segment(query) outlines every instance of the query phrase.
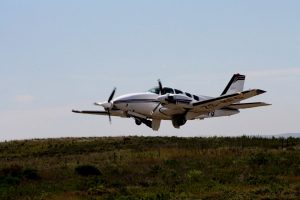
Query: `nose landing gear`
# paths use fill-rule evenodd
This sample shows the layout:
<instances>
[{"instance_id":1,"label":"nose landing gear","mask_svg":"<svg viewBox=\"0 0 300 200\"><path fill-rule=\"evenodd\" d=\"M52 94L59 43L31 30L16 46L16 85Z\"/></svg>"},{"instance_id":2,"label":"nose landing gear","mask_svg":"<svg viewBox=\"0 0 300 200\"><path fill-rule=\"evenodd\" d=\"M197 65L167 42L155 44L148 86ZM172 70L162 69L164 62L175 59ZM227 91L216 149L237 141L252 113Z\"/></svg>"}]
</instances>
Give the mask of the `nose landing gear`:
<instances>
[{"instance_id":1,"label":"nose landing gear","mask_svg":"<svg viewBox=\"0 0 300 200\"><path fill-rule=\"evenodd\" d=\"M159 129L161 120L153 119L152 120L152 121L147 119L139 118L135 118L135 121L136 125L141 125L142 123L156 131Z\"/></svg>"}]
</instances>

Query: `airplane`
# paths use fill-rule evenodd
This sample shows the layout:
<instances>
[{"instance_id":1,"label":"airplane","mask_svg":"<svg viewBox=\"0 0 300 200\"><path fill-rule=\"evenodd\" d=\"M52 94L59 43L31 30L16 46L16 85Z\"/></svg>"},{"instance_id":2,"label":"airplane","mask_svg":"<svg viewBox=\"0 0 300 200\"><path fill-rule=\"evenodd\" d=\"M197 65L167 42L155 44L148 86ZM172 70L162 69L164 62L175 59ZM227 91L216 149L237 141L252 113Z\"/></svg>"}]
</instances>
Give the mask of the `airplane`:
<instances>
[{"instance_id":1,"label":"airplane","mask_svg":"<svg viewBox=\"0 0 300 200\"><path fill-rule=\"evenodd\" d=\"M245 75L238 74L234 74L220 96L216 97L212 97L200 95L196 95L176 89L168 87L163 87L161 81L158 79L158 86L152 88L145 92L139 93L133 93L127 94L114 98L116 88L114 88L107 101L94 103L95 105L104 107L104 111L93 111L85 110L81 111L77 110L71 110L75 113L99 115L107 115L111 124L111 116L114 116L126 118L134 118L136 125L144 124L156 131L160 129L161 120L171 120L174 128L179 128L185 124L189 120L210 118L234 115L240 113L240 109L244 109L272 105L262 102L240 103L244 100L267 92L260 89L254 89L244 90Z\"/></svg>"}]
</instances>

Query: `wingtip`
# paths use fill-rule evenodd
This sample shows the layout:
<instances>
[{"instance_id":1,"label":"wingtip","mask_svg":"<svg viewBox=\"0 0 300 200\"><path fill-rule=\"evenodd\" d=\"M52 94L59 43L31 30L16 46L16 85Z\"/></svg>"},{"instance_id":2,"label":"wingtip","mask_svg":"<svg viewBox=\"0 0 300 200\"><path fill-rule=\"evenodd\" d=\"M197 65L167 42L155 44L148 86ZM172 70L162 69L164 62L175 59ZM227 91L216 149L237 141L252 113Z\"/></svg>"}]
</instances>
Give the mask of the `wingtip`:
<instances>
[{"instance_id":1,"label":"wingtip","mask_svg":"<svg viewBox=\"0 0 300 200\"><path fill-rule=\"evenodd\" d=\"M268 106L273 105L268 103L263 102L259 102L263 105L261 106Z\"/></svg>"},{"instance_id":2,"label":"wingtip","mask_svg":"<svg viewBox=\"0 0 300 200\"><path fill-rule=\"evenodd\" d=\"M266 93L266 91L259 89L256 90L256 91L258 95L265 93Z\"/></svg>"},{"instance_id":3,"label":"wingtip","mask_svg":"<svg viewBox=\"0 0 300 200\"><path fill-rule=\"evenodd\" d=\"M247 76L246 75L238 73L236 73L232 76L238 77L243 79Z\"/></svg>"},{"instance_id":4,"label":"wingtip","mask_svg":"<svg viewBox=\"0 0 300 200\"><path fill-rule=\"evenodd\" d=\"M76 113L80 113L80 111L76 110L72 110L72 112Z\"/></svg>"}]
</instances>

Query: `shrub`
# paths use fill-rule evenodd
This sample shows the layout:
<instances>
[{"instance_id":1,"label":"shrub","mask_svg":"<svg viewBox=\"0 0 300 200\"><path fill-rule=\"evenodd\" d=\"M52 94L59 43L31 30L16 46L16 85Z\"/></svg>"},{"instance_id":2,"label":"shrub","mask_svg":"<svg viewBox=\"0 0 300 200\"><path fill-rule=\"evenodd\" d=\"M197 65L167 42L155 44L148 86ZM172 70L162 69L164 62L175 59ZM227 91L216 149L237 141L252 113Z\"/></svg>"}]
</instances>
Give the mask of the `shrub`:
<instances>
[{"instance_id":1,"label":"shrub","mask_svg":"<svg viewBox=\"0 0 300 200\"><path fill-rule=\"evenodd\" d=\"M188 179L192 182L198 182L200 181L202 176L202 172L199 170L193 169L195 170L190 170L187 174Z\"/></svg>"},{"instance_id":2,"label":"shrub","mask_svg":"<svg viewBox=\"0 0 300 200\"><path fill-rule=\"evenodd\" d=\"M101 173L98 168L95 167L91 165L80 165L75 168L76 173L82 176L90 176L101 175Z\"/></svg>"},{"instance_id":3,"label":"shrub","mask_svg":"<svg viewBox=\"0 0 300 200\"><path fill-rule=\"evenodd\" d=\"M252 165L256 165L260 166L261 165L265 165L269 163L271 155L270 154L262 153L264 152L259 152L259 153L252 155L249 160L249 164Z\"/></svg>"},{"instance_id":4,"label":"shrub","mask_svg":"<svg viewBox=\"0 0 300 200\"><path fill-rule=\"evenodd\" d=\"M37 170L36 169L28 168L23 171L23 176L27 179L33 180L37 180L41 178L40 177Z\"/></svg>"},{"instance_id":5,"label":"shrub","mask_svg":"<svg viewBox=\"0 0 300 200\"><path fill-rule=\"evenodd\" d=\"M19 177L7 176L1 177L0 175L0 188L2 187L6 187L10 186L19 185L21 181Z\"/></svg>"},{"instance_id":6,"label":"shrub","mask_svg":"<svg viewBox=\"0 0 300 200\"><path fill-rule=\"evenodd\" d=\"M19 177L23 176L22 175L22 171L23 172L22 166L14 164L15 165L8 166L10 167L3 168L0 172L0 174L2 174L6 176Z\"/></svg>"},{"instance_id":7,"label":"shrub","mask_svg":"<svg viewBox=\"0 0 300 200\"><path fill-rule=\"evenodd\" d=\"M179 165L180 164L177 160L173 159L169 159L165 161L165 164L170 168L177 168Z\"/></svg>"},{"instance_id":8,"label":"shrub","mask_svg":"<svg viewBox=\"0 0 300 200\"><path fill-rule=\"evenodd\" d=\"M161 170L161 167L158 165L153 165L155 166L150 166L150 172L149 173L153 176L157 175L157 173L158 175Z\"/></svg>"}]
</instances>

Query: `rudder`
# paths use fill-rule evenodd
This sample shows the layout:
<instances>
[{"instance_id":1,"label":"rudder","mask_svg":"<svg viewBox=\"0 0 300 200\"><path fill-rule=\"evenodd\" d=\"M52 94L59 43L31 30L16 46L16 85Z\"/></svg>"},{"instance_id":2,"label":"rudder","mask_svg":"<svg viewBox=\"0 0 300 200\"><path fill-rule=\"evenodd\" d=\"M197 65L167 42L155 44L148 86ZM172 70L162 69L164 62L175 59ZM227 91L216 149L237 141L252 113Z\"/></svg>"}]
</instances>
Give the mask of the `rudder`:
<instances>
[{"instance_id":1,"label":"rudder","mask_svg":"<svg viewBox=\"0 0 300 200\"><path fill-rule=\"evenodd\" d=\"M245 77L245 75L238 74L234 74L229 82L222 93L221 96L224 95L232 94L238 92L242 92L244 87Z\"/></svg>"}]
</instances>

